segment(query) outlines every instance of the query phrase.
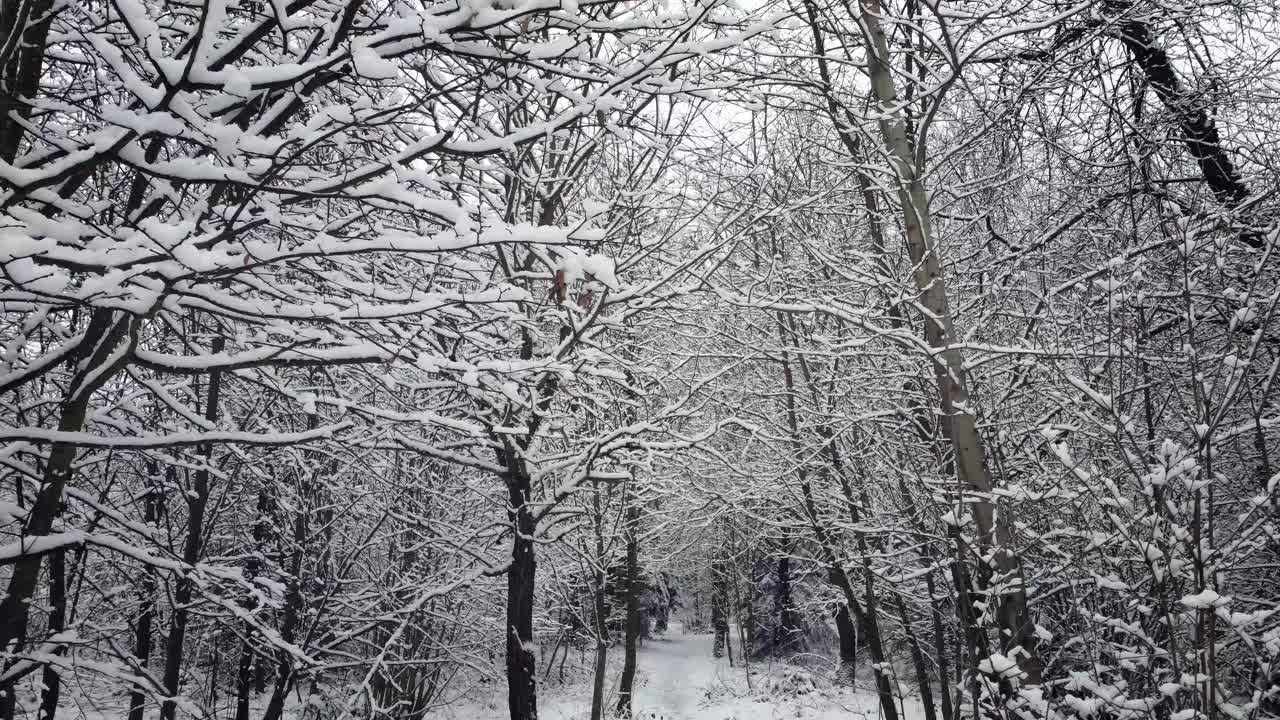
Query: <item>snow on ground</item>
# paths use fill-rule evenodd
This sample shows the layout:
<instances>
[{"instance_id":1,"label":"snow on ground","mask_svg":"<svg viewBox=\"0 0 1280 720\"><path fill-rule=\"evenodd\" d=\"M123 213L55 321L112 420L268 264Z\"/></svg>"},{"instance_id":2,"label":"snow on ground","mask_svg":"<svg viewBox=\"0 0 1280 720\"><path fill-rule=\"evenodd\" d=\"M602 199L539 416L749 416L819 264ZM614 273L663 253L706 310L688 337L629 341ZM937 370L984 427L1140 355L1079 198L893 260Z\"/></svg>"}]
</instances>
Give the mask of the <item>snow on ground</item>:
<instances>
[{"instance_id":1,"label":"snow on ground","mask_svg":"<svg viewBox=\"0 0 1280 720\"><path fill-rule=\"evenodd\" d=\"M638 653L637 685L633 705L635 720L847 720L861 718L873 720L881 716L876 696L870 688L835 688L800 667L776 664L753 664L750 685L743 667L730 667L728 658L713 659L711 634L683 634L679 623L673 622L669 633L644 643ZM540 688L539 713L541 720L586 720L590 717L591 689L589 676L577 683L560 687ZM506 715L505 685L499 692L468 705L455 705L438 716L452 720L496 720ZM616 687L620 671L621 649L611 648L608 699L610 709L616 701ZM907 697L901 710L902 720L918 720L923 714L917 700Z\"/></svg>"},{"instance_id":2,"label":"snow on ground","mask_svg":"<svg viewBox=\"0 0 1280 720\"><path fill-rule=\"evenodd\" d=\"M876 720L881 716L870 676L860 677L857 689L830 686L830 659L813 657L822 666L811 672L803 667L777 663L752 663L750 682L743 666L731 667L727 658L713 659L711 634L685 634L679 622L673 622L669 633L644 642L638 653L638 669L633 707L635 720ZM66 688L59 711L59 720L103 720L127 715L127 688ZM564 685L551 684L539 686L540 720L589 720L592 684L589 672L582 672ZM462 693L462 700L428 714L428 720L501 720L507 716L505 683L479 684ZM622 656L621 647L610 648L606 708L614 708ZM19 717L33 717L38 698L34 685L20 691ZM905 698L900 709L901 720L921 720L923 713L916 698ZM215 718L230 718L232 713L229 696L222 699ZM261 717L267 695L254 696L251 717ZM286 718L300 716L297 694L291 694ZM304 715L309 718L333 716L323 709ZM156 718L156 706L149 704L147 718Z\"/></svg>"}]
</instances>

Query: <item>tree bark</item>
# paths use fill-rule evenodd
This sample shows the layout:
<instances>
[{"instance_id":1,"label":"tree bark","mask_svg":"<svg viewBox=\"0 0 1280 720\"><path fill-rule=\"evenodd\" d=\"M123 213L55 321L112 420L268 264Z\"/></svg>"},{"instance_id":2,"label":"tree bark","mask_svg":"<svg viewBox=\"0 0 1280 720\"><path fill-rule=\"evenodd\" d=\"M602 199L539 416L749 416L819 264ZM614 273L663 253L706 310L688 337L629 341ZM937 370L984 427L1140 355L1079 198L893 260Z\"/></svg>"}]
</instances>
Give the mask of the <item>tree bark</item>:
<instances>
[{"instance_id":1,"label":"tree bark","mask_svg":"<svg viewBox=\"0 0 1280 720\"><path fill-rule=\"evenodd\" d=\"M777 563L777 582L775 586L775 611L778 616L778 622L774 629L773 647L776 656L783 657L792 653L802 646L803 638L803 629L794 605L792 586L790 549L789 543L785 543L783 548L784 554L779 557Z\"/></svg>"},{"instance_id":2,"label":"tree bark","mask_svg":"<svg viewBox=\"0 0 1280 720\"><path fill-rule=\"evenodd\" d=\"M83 428L92 394L112 377L127 362L136 334L135 318L106 309L95 309L77 355L83 358L71 383L60 414L58 429L65 432L80 432ZM42 479L42 487L27 517L22 533L23 537L48 535L61 504L63 492L72 475L78 445L68 442L53 442ZM7 592L0 604L0 649L9 648L14 641L25 636L30 600L37 584L42 559L40 555L20 556L14 563Z\"/></svg>"},{"instance_id":3,"label":"tree bark","mask_svg":"<svg viewBox=\"0 0 1280 720\"><path fill-rule=\"evenodd\" d=\"M65 629L67 603L65 549L58 549L49 555L50 572L49 601L51 609L48 622L48 631L51 636L61 632ZM45 664L42 673L43 686L39 711L37 715L38 720L55 720L60 692L60 674L51 664ZM61 645L53 651L55 655L61 655L64 651Z\"/></svg>"},{"instance_id":4,"label":"tree bark","mask_svg":"<svg viewBox=\"0 0 1280 720\"><path fill-rule=\"evenodd\" d=\"M992 479L986 466L985 448L977 428L975 409L968 393L962 352L954 346L954 333L942 263L933 238L926 185L902 116L890 66L888 44L880 19L883 13L881 0L860 0L870 79L878 104L880 136L892 160L914 280L925 310L924 333L927 344L935 351L934 366L946 436L951 444L961 491L975 518L980 546L991 547L1003 592L997 609L1006 653L1014 655L1028 683L1039 684L1041 672L1028 612L1020 561L1015 552L1009 530L1008 512L997 513Z\"/></svg>"},{"instance_id":5,"label":"tree bark","mask_svg":"<svg viewBox=\"0 0 1280 720\"><path fill-rule=\"evenodd\" d=\"M517 458L510 456L506 478L509 497L508 517L513 529L512 562L507 575L506 620L506 663L508 686L508 703L511 720L537 720L536 675L536 659L534 653L532 623L536 576L536 563L534 539L535 519L529 504L531 498L532 484L529 474L520 466Z\"/></svg>"},{"instance_id":6,"label":"tree bark","mask_svg":"<svg viewBox=\"0 0 1280 720\"><path fill-rule=\"evenodd\" d=\"M30 117L31 106L21 101L21 97L30 98L37 94L53 13L53 0L8 0L0 10L0 161L13 164L25 130L20 121Z\"/></svg>"},{"instance_id":7,"label":"tree bark","mask_svg":"<svg viewBox=\"0 0 1280 720\"><path fill-rule=\"evenodd\" d=\"M726 582L727 570L723 561L715 561L712 566L712 577L711 622L714 635L713 644L713 658L719 658L724 657L729 637L728 604L728 594Z\"/></svg>"},{"instance_id":8,"label":"tree bark","mask_svg":"<svg viewBox=\"0 0 1280 720\"><path fill-rule=\"evenodd\" d=\"M632 714L632 694L637 665L637 649L641 630L639 564L639 508L629 487L625 497L627 504L625 516L626 552L625 566L626 578L626 609L624 647L624 660L620 683L616 714L623 718L630 718Z\"/></svg>"},{"instance_id":9,"label":"tree bark","mask_svg":"<svg viewBox=\"0 0 1280 720\"><path fill-rule=\"evenodd\" d=\"M169 695L161 704L161 720L175 720L177 705L175 698L179 695L184 652L185 635L189 618L189 606L193 598L195 583L191 576L202 554L205 513L209 496L209 466L212 461L212 443L205 443L200 447L201 465L194 473L191 490L187 495L188 516L187 521L187 535L182 556L187 568L178 579L174 595L174 609L166 644L164 685ZM222 373L214 370L210 375L205 406L204 419L212 424L217 420L221 389ZM211 344L211 351L215 354L222 352L225 347L225 339L217 336Z\"/></svg>"},{"instance_id":10,"label":"tree bark","mask_svg":"<svg viewBox=\"0 0 1280 720\"><path fill-rule=\"evenodd\" d=\"M856 658L857 636L855 626L850 616L848 603L837 603L835 615L835 622L837 631L839 648L839 662L838 679L851 687L854 683L856 671Z\"/></svg>"},{"instance_id":11,"label":"tree bark","mask_svg":"<svg viewBox=\"0 0 1280 720\"><path fill-rule=\"evenodd\" d=\"M143 569L142 585L140 593L140 601L141 605L135 628L134 652L140 669L146 670L149 662L152 649L152 629L156 603L157 585L154 571L148 567ZM144 520L148 528L157 528L159 524L161 507L163 496L159 488L153 486L148 492L144 501ZM141 684L135 683L130 694L128 720L144 720L146 693ZM152 473L157 473L158 469L153 466Z\"/></svg>"},{"instance_id":12,"label":"tree bark","mask_svg":"<svg viewBox=\"0 0 1280 720\"><path fill-rule=\"evenodd\" d=\"M591 720L601 720L604 712L604 692L607 656L607 644L609 633L606 618L607 613L606 594L607 575L603 525L604 521L600 499L600 483L595 481L593 491L593 527L594 533L596 570L593 591L593 612L596 640L594 675L591 716Z\"/></svg>"},{"instance_id":13,"label":"tree bark","mask_svg":"<svg viewBox=\"0 0 1280 720\"><path fill-rule=\"evenodd\" d=\"M1197 163L1205 180L1217 202L1229 208L1237 208L1249 195L1249 189L1224 148L1214 119L1207 110L1205 100L1187 91L1180 80L1165 50L1159 46L1150 25L1142 21L1131 20L1120 23L1119 37L1162 103L1175 117L1182 135L1182 140Z\"/></svg>"}]
</instances>

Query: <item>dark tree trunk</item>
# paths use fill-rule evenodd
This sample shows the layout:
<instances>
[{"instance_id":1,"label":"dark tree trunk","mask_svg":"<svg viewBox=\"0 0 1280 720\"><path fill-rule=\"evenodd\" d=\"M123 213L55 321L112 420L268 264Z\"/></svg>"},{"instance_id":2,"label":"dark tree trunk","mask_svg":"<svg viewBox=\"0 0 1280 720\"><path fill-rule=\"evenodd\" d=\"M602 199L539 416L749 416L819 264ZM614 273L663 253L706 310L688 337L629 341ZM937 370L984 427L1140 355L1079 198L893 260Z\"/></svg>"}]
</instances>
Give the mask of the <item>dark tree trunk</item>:
<instances>
[{"instance_id":1,"label":"dark tree trunk","mask_svg":"<svg viewBox=\"0 0 1280 720\"><path fill-rule=\"evenodd\" d=\"M144 568L140 593L140 607L135 629L135 639L134 652L140 668L145 670L148 665L152 649L152 629L157 591L157 585L154 572L151 568ZM148 527L153 528L158 526L163 495L157 487L147 493L144 503L144 519ZM130 695L128 720L143 720L144 716L146 695L142 686L135 682ZM153 474L159 471L153 467Z\"/></svg>"},{"instance_id":2,"label":"dark tree trunk","mask_svg":"<svg viewBox=\"0 0 1280 720\"><path fill-rule=\"evenodd\" d=\"M302 604L302 582L303 552L308 528L306 507L297 509L294 521L293 544L289 570L290 575L280 633L285 643L294 643ZM270 699L262 720L280 720L283 713L285 700L294 682L294 656L280 647L276 652L276 676ZM314 425L314 418L308 424Z\"/></svg>"},{"instance_id":3,"label":"dark tree trunk","mask_svg":"<svg viewBox=\"0 0 1280 720\"><path fill-rule=\"evenodd\" d=\"M18 120L10 117L10 113L24 119L31 115L30 106L20 101L20 97L30 98L37 94L52 16L53 0L7 0L0 9L0 43L11 41L7 46L0 46L0 160L11 164L16 157L24 131Z\"/></svg>"},{"instance_id":4,"label":"dark tree trunk","mask_svg":"<svg viewBox=\"0 0 1280 720\"><path fill-rule=\"evenodd\" d=\"M107 381L125 364L129 353L116 351L121 342L132 342L134 323L128 316L117 317L112 310L97 309L93 313L77 356L83 358L72 381L60 415L58 429L65 432L82 431L92 394ZM72 475L77 445L65 442L53 442L44 472L42 486L28 515L22 534L27 537L48 535L61 505L63 492ZM6 648L25 635L30 600L37 584L42 559L41 555L26 555L13 562L8 589L0 603L0 648Z\"/></svg>"},{"instance_id":5,"label":"dark tree trunk","mask_svg":"<svg viewBox=\"0 0 1280 720\"><path fill-rule=\"evenodd\" d=\"M626 593L624 655L624 661L619 690L617 713L621 718L630 718L632 714L632 697L637 661L637 647L641 630L639 564L638 555L639 511L634 498L628 494L626 516Z\"/></svg>"},{"instance_id":6,"label":"dark tree trunk","mask_svg":"<svg viewBox=\"0 0 1280 720\"><path fill-rule=\"evenodd\" d=\"M57 549L49 555L50 577L49 603L51 608L48 623L49 634L53 635L65 630L67 600L66 595L66 574L65 549ZM45 664L42 674L43 687L41 695L40 709L37 715L38 720L55 720L60 692L60 674L51 664ZM54 650L54 655L61 655L64 649L60 646Z\"/></svg>"},{"instance_id":7,"label":"dark tree trunk","mask_svg":"<svg viewBox=\"0 0 1280 720\"><path fill-rule=\"evenodd\" d=\"M718 658L724 657L729 637L727 574L727 569L722 561L713 562L712 571L711 626L714 634L713 649L713 657Z\"/></svg>"},{"instance_id":8,"label":"dark tree trunk","mask_svg":"<svg viewBox=\"0 0 1280 720\"><path fill-rule=\"evenodd\" d=\"M242 641L237 673L237 682L236 709L235 720L249 720L250 710L249 703L253 681L252 673L253 663L253 655L249 638L250 628L246 622L244 629L245 636Z\"/></svg>"},{"instance_id":9,"label":"dark tree trunk","mask_svg":"<svg viewBox=\"0 0 1280 720\"><path fill-rule=\"evenodd\" d=\"M955 720L948 680L949 674L947 643L941 611L939 608L940 600L936 595L935 582L932 571L925 574L926 586L930 601L930 609L938 669L939 691L941 703L941 709L944 720Z\"/></svg>"},{"instance_id":10,"label":"dark tree trunk","mask_svg":"<svg viewBox=\"0 0 1280 720\"><path fill-rule=\"evenodd\" d=\"M932 687L924 654L921 648L904 600L899 594L895 599L899 617L904 634L907 640L921 702L924 710L925 720L936 720L936 707L933 700Z\"/></svg>"},{"instance_id":11,"label":"dark tree trunk","mask_svg":"<svg viewBox=\"0 0 1280 720\"><path fill-rule=\"evenodd\" d=\"M256 561L259 567L265 567L269 544L276 539L272 519L275 513L275 507L274 498L269 487L264 486L258 493L258 519L253 530L256 550L260 557ZM253 681L255 693L261 694L266 691L267 673L267 663L264 656L256 655L253 661ZM272 473L268 472L269 478Z\"/></svg>"},{"instance_id":12,"label":"dark tree trunk","mask_svg":"<svg viewBox=\"0 0 1280 720\"><path fill-rule=\"evenodd\" d=\"M187 568L178 579L174 595L174 609L166 644L164 685L170 697L161 702L161 720L175 720L177 705L175 698L179 695L184 652L185 635L189 619L189 607L193 597L195 584L191 575L202 554L205 513L209 496L209 466L212 461L212 443L205 443L200 447L201 465L193 474L192 486L187 496L188 516L183 558ZM212 423L217 421L222 375L219 371L210 374L204 419ZM218 337L210 345L214 354L224 351L225 339Z\"/></svg>"},{"instance_id":13,"label":"dark tree trunk","mask_svg":"<svg viewBox=\"0 0 1280 720\"><path fill-rule=\"evenodd\" d=\"M1126 21L1119 26L1120 39L1129 51L1163 104L1174 115L1181 131L1183 141L1200 168L1206 183L1218 202L1230 208L1235 208L1249 196L1249 190L1224 148L1215 121L1207 110L1205 100L1188 92L1183 86L1166 52L1158 45L1152 29L1146 22Z\"/></svg>"},{"instance_id":14,"label":"dark tree trunk","mask_svg":"<svg viewBox=\"0 0 1280 720\"><path fill-rule=\"evenodd\" d=\"M532 622L536 575L536 562L534 541L535 519L528 504L531 493L531 478L513 461L509 466L507 481L510 504L508 516L513 528L512 563L507 575L508 582L506 605L506 663L508 686L508 701L511 720L537 720L536 675L536 660L534 652Z\"/></svg>"},{"instance_id":15,"label":"dark tree trunk","mask_svg":"<svg viewBox=\"0 0 1280 720\"><path fill-rule=\"evenodd\" d=\"M846 603L838 603L835 615L835 621L839 644L839 665L838 677L840 681L852 686L855 678L856 666L857 633Z\"/></svg>"},{"instance_id":16,"label":"dark tree trunk","mask_svg":"<svg viewBox=\"0 0 1280 720\"><path fill-rule=\"evenodd\" d=\"M791 564L789 555L784 554L777 560L777 582L775 588L775 611L778 616L778 621L774 628L773 648L775 656L785 656L798 650L803 646L804 631L799 615L794 605ZM789 551L785 546L783 551Z\"/></svg>"}]
</instances>

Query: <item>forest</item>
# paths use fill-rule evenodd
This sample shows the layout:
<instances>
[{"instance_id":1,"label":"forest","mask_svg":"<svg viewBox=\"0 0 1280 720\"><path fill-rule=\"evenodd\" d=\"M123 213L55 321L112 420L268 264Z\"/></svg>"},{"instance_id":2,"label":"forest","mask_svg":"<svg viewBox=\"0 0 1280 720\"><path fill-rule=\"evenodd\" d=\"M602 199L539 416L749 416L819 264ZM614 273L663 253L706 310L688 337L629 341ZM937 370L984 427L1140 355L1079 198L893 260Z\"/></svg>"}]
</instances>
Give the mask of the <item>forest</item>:
<instances>
[{"instance_id":1,"label":"forest","mask_svg":"<svg viewBox=\"0 0 1280 720\"><path fill-rule=\"evenodd\" d=\"M1280 716L1280 4L1274 0L0 0L0 720L606 720L834 720L1263 720Z\"/></svg>"}]
</instances>

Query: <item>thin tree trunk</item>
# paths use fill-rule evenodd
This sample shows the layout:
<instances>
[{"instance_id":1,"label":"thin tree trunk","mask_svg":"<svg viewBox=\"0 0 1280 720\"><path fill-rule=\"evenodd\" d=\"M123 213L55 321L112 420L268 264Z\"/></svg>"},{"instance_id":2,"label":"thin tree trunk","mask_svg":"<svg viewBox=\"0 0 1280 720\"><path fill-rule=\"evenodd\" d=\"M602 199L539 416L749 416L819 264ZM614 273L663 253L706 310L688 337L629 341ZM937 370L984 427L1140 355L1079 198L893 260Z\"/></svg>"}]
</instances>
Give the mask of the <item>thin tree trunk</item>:
<instances>
[{"instance_id":1,"label":"thin tree trunk","mask_svg":"<svg viewBox=\"0 0 1280 720\"><path fill-rule=\"evenodd\" d=\"M183 559L187 569L178 579L174 595L174 609L166 644L164 685L169 695L161 704L161 720L175 720L177 707L176 698L180 692L181 671L184 660L184 642L195 585L191 575L202 554L205 513L209 496L209 466L212 461L212 443L205 442L200 449L201 465L193 475L192 487L187 495L188 516L187 521L187 535L184 547ZM221 389L222 373L215 370L210 376L205 406L204 419L212 424L217 420ZM225 347L225 339L217 336L210 345L214 354L222 352Z\"/></svg>"},{"instance_id":2,"label":"thin tree trunk","mask_svg":"<svg viewBox=\"0 0 1280 720\"><path fill-rule=\"evenodd\" d=\"M239 660L237 669L236 706L235 720L249 720L250 709L249 704L253 680L252 676L253 658L249 636L250 630L249 624L245 623L244 628L245 637L242 639Z\"/></svg>"},{"instance_id":3,"label":"thin tree trunk","mask_svg":"<svg viewBox=\"0 0 1280 720\"><path fill-rule=\"evenodd\" d=\"M802 646L803 632L794 604L791 573L790 542L784 542L783 555L777 560L777 581L775 587L775 607L779 620L774 629L773 644L775 655L783 657L794 652Z\"/></svg>"},{"instance_id":4,"label":"thin tree trunk","mask_svg":"<svg viewBox=\"0 0 1280 720\"><path fill-rule=\"evenodd\" d=\"M937 712L932 695L932 688L925 658L915 632L904 600L899 593L896 597L896 605L902 629L907 640L922 706L924 710L925 720L936 720Z\"/></svg>"},{"instance_id":5,"label":"thin tree trunk","mask_svg":"<svg viewBox=\"0 0 1280 720\"><path fill-rule=\"evenodd\" d=\"M596 571L593 592L593 613L596 641L591 720L601 720L604 712L604 692L607 656L607 640L609 633L606 621L606 585L607 579L605 550L603 534L604 517L602 512L600 498L600 483L596 481L593 490L594 529Z\"/></svg>"},{"instance_id":6,"label":"thin tree trunk","mask_svg":"<svg viewBox=\"0 0 1280 720\"><path fill-rule=\"evenodd\" d=\"M711 623L714 635L713 644L713 658L719 658L724 657L729 634L726 579L727 571L724 561L715 561L712 566L712 576Z\"/></svg>"},{"instance_id":7,"label":"thin tree trunk","mask_svg":"<svg viewBox=\"0 0 1280 720\"><path fill-rule=\"evenodd\" d=\"M302 586L303 552L308 532L308 513L305 505L295 511L288 584L285 596L284 609L280 630L281 640L292 645L296 637L302 605ZM294 657L282 647L276 650L276 679L262 720L280 720L283 714L285 700L295 681ZM308 419L308 429L314 428L318 419L312 414ZM300 494L307 495L303 489Z\"/></svg>"},{"instance_id":8,"label":"thin tree trunk","mask_svg":"<svg viewBox=\"0 0 1280 720\"><path fill-rule=\"evenodd\" d=\"M805 512L827 566L829 580L844 594L847 607L853 613L867 641L872 660L877 669L875 673L878 695L884 720L897 720L899 715L891 683L884 669L886 658L874 603L874 589L868 576L866 586L868 606L864 609L859 601L846 571L841 563L833 540L821 520L805 468L801 466L798 471ZM788 423L795 454L799 458L799 433L795 399L795 384L788 351L784 348L782 358L783 375L786 394ZM847 501L852 502L852 491L843 475L838 472ZM779 316L780 339L785 342L785 324ZM827 449L833 449L834 445L828 442ZM864 545L863 554L865 559L866 551Z\"/></svg>"},{"instance_id":9,"label":"thin tree trunk","mask_svg":"<svg viewBox=\"0 0 1280 720\"><path fill-rule=\"evenodd\" d=\"M949 690L949 667L947 653L947 642L939 604L941 600L937 595L935 588L935 582L932 570L925 575L926 587L928 594L935 648L935 656L938 667L939 691L943 720L956 720Z\"/></svg>"},{"instance_id":10,"label":"thin tree trunk","mask_svg":"<svg viewBox=\"0 0 1280 720\"><path fill-rule=\"evenodd\" d=\"M156 603L157 585L154 570L147 566L143 571L140 599L141 605L136 623L134 650L139 668L145 671L148 666L152 649L152 629ZM144 519L148 528L158 528L163 495L158 487L152 487L147 494L144 503ZM143 720L144 716L146 695L143 686L136 682L131 689L128 720ZM158 468L153 468L153 473L158 473Z\"/></svg>"},{"instance_id":11,"label":"thin tree trunk","mask_svg":"<svg viewBox=\"0 0 1280 720\"><path fill-rule=\"evenodd\" d=\"M616 710L618 716L629 719L632 715L632 694L637 665L637 650L641 628L640 608L639 549L639 528L640 510L632 490L629 486L624 496L627 506L625 515L626 553L625 565L626 579L626 608L623 667Z\"/></svg>"}]
</instances>

